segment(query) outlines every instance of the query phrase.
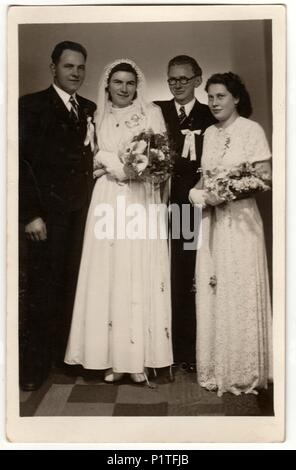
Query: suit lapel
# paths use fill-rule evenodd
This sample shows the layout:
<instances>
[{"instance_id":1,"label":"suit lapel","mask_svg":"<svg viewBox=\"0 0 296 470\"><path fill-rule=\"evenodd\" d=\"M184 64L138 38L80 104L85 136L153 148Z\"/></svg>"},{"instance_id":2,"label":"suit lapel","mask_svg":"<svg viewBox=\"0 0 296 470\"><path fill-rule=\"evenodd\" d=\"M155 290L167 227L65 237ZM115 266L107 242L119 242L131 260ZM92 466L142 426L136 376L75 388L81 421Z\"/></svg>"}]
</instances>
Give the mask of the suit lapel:
<instances>
[{"instance_id":1,"label":"suit lapel","mask_svg":"<svg viewBox=\"0 0 296 470\"><path fill-rule=\"evenodd\" d=\"M86 131L86 119L85 114L84 103L82 98L76 94L76 97L79 105L78 109L79 117L79 121L77 124L72 118L71 120L70 114L68 110L63 101L56 92L54 88L51 85L50 89L51 97L51 104L54 116L54 118L57 122L61 122L64 127L65 125L70 129L71 129L76 133L83 135Z\"/></svg>"},{"instance_id":2,"label":"suit lapel","mask_svg":"<svg viewBox=\"0 0 296 470\"><path fill-rule=\"evenodd\" d=\"M76 93L76 97L79 105L78 109L79 117L79 124L80 130L83 134L84 133L86 132L87 122L87 117L92 117L91 111L88 108L85 104L86 103L84 99L78 95Z\"/></svg>"},{"instance_id":3,"label":"suit lapel","mask_svg":"<svg viewBox=\"0 0 296 470\"><path fill-rule=\"evenodd\" d=\"M181 132L178 114L176 108L174 99L167 102L165 120L167 123L169 133L172 144L176 152L175 158L180 158L183 145L184 141L184 137Z\"/></svg>"},{"instance_id":4,"label":"suit lapel","mask_svg":"<svg viewBox=\"0 0 296 470\"><path fill-rule=\"evenodd\" d=\"M178 129L180 133L182 129L188 129L193 130L197 129L196 124L198 124L200 120L200 106L198 101L196 99L194 105L189 114L184 122L184 124L180 127L178 114L176 108L174 100L173 99L170 103L170 108L169 113L171 113L172 119L173 124L175 129Z\"/></svg>"},{"instance_id":5,"label":"suit lapel","mask_svg":"<svg viewBox=\"0 0 296 470\"><path fill-rule=\"evenodd\" d=\"M172 128L173 132L180 132L180 128L179 119L176 108L174 100L171 100L168 104L168 110L167 117L167 121L170 122L170 127Z\"/></svg>"},{"instance_id":6,"label":"suit lapel","mask_svg":"<svg viewBox=\"0 0 296 470\"><path fill-rule=\"evenodd\" d=\"M70 121L69 112L67 108L62 100L56 92L54 88L51 86L50 88L50 92L52 108L53 109L56 116L65 121Z\"/></svg>"},{"instance_id":7,"label":"suit lapel","mask_svg":"<svg viewBox=\"0 0 296 470\"><path fill-rule=\"evenodd\" d=\"M86 120L87 116L91 116L91 113L85 105L85 101L82 97L77 94L76 93L76 98L79 105L78 107L79 117L82 120Z\"/></svg>"},{"instance_id":8,"label":"suit lapel","mask_svg":"<svg viewBox=\"0 0 296 470\"><path fill-rule=\"evenodd\" d=\"M187 129L194 130L196 129L195 123L196 125L196 120L195 118L198 114L198 108L199 108L197 99L195 102L184 124L183 129Z\"/></svg>"},{"instance_id":9,"label":"suit lapel","mask_svg":"<svg viewBox=\"0 0 296 470\"><path fill-rule=\"evenodd\" d=\"M198 103L197 99L189 115L189 118L191 122L191 129L194 130L201 129L203 132L207 126L205 122L205 118L203 109L199 102Z\"/></svg>"}]
</instances>

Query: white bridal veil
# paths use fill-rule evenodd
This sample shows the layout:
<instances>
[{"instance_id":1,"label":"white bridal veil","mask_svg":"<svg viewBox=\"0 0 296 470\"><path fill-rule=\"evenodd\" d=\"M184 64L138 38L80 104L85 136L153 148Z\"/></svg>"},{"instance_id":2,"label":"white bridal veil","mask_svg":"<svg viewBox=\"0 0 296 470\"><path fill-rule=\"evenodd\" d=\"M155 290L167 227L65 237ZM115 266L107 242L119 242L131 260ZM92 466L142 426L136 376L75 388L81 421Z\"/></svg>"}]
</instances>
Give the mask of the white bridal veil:
<instances>
[{"instance_id":1,"label":"white bridal veil","mask_svg":"<svg viewBox=\"0 0 296 470\"><path fill-rule=\"evenodd\" d=\"M108 85L108 80L111 72L114 67L122 63L126 63L132 66L135 71L137 75L137 98L133 101L138 103L141 107L144 115L146 113L148 104L145 98L146 90L146 81L143 73L139 67L132 60L123 58L124 59L118 59L107 65L106 66L100 79L98 88L97 109L95 120L96 124L96 130L98 134L105 113L110 112L111 108L111 103L108 98L108 93L106 89Z\"/></svg>"}]
</instances>

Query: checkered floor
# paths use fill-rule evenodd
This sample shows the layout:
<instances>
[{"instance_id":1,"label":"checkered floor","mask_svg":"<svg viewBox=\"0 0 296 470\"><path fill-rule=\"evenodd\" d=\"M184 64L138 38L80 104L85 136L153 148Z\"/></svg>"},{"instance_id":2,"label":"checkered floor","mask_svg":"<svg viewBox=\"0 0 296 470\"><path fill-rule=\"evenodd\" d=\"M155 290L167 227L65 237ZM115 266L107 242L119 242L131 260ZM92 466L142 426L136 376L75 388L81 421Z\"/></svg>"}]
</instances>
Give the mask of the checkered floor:
<instances>
[{"instance_id":1,"label":"checkered floor","mask_svg":"<svg viewBox=\"0 0 296 470\"><path fill-rule=\"evenodd\" d=\"M203 390L196 382L196 374L177 369L174 373L175 380L171 381L168 369L161 370L156 378L151 370L150 381L154 388L150 388L145 384L133 384L127 375L123 380L115 384L106 384L103 380L103 373L96 371L85 371L81 368L70 370L70 372L54 371L40 389L34 392L20 392L20 416L179 416L268 416L273 415L273 395L271 387L257 396L253 395L242 395L238 397L231 394L224 394L222 398L218 398L216 393Z\"/></svg>"}]
</instances>

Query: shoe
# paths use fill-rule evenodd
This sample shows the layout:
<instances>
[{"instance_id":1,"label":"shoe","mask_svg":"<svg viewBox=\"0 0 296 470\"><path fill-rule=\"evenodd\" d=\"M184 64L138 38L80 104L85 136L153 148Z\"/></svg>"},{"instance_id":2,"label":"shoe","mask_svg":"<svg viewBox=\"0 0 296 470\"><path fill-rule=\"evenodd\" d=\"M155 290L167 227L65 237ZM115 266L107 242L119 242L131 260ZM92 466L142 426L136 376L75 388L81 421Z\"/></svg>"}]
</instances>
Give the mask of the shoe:
<instances>
[{"instance_id":1,"label":"shoe","mask_svg":"<svg viewBox=\"0 0 296 470\"><path fill-rule=\"evenodd\" d=\"M35 377L31 377L26 379L22 379L20 382L20 386L21 390L26 391L35 391L39 389L42 385L45 379L46 378L40 375L36 375Z\"/></svg>"},{"instance_id":2,"label":"shoe","mask_svg":"<svg viewBox=\"0 0 296 470\"><path fill-rule=\"evenodd\" d=\"M196 373L196 363L189 363L187 368L187 372L190 373Z\"/></svg>"},{"instance_id":3,"label":"shoe","mask_svg":"<svg viewBox=\"0 0 296 470\"><path fill-rule=\"evenodd\" d=\"M53 370L55 373L65 375L71 377L75 377L81 374L82 368L82 366L78 364L71 364L71 365L64 362L55 362L53 366Z\"/></svg>"},{"instance_id":4,"label":"shoe","mask_svg":"<svg viewBox=\"0 0 296 470\"><path fill-rule=\"evenodd\" d=\"M144 372L142 373L132 373L130 374L131 380L135 383L144 383L146 380L146 376Z\"/></svg>"},{"instance_id":5,"label":"shoe","mask_svg":"<svg viewBox=\"0 0 296 470\"><path fill-rule=\"evenodd\" d=\"M185 371L189 373L195 373L196 371L196 365L195 363L187 362L181 362L179 366L182 371Z\"/></svg>"},{"instance_id":6,"label":"shoe","mask_svg":"<svg viewBox=\"0 0 296 470\"><path fill-rule=\"evenodd\" d=\"M64 370L68 365L62 360L57 360L53 362L52 367L54 369L60 370Z\"/></svg>"},{"instance_id":7,"label":"shoe","mask_svg":"<svg viewBox=\"0 0 296 470\"><path fill-rule=\"evenodd\" d=\"M113 383L118 381L122 379L124 374L123 373L119 373L113 372L113 371L112 367L105 372L104 381L107 383Z\"/></svg>"},{"instance_id":8,"label":"shoe","mask_svg":"<svg viewBox=\"0 0 296 470\"><path fill-rule=\"evenodd\" d=\"M47 379L50 373L50 369L44 365L35 367L26 368L20 372L20 386L21 390L26 391L34 391L38 390Z\"/></svg>"}]
</instances>

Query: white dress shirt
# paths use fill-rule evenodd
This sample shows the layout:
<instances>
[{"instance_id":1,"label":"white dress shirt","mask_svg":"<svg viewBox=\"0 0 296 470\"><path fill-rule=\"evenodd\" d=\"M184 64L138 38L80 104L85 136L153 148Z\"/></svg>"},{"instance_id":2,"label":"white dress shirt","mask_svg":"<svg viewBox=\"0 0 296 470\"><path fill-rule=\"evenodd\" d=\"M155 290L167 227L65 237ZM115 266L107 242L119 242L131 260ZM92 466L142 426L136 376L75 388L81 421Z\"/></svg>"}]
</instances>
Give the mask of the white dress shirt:
<instances>
[{"instance_id":1,"label":"white dress shirt","mask_svg":"<svg viewBox=\"0 0 296 470\"><path fill-rule=\"evenodd\" d=\"M183 106L185 110L186 116L188 117L196 101L196 100L195 96L191 101L184 105L182 105L175 101L175 105L177 112L178 116L180 114L180 110L181 106Z\"/></svg>"},{"instance_id":2,"label":"white dress shirt","mask_svg":"<svg viewBox=\"0 0 296 470\"><path fill-rule=\"evenodd\" d=\"M73 95L71 95L66 92L53 83L53 86L55 90L64 103L70 113L72 107L71 103L69 101L71 97L72 96L76 102L78 106L79 105L76 97L76 93L73 94Z\"/></svg>"}]
</instances>

